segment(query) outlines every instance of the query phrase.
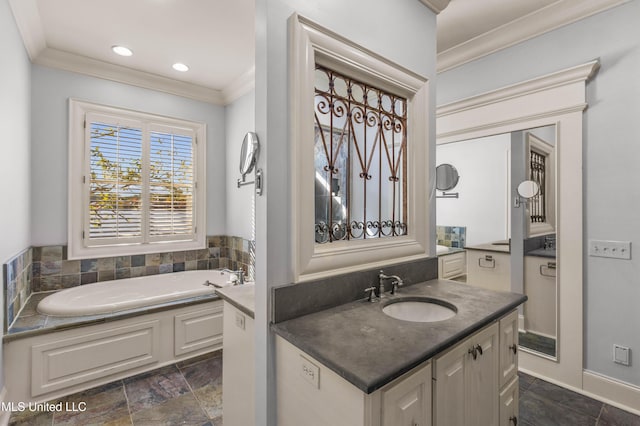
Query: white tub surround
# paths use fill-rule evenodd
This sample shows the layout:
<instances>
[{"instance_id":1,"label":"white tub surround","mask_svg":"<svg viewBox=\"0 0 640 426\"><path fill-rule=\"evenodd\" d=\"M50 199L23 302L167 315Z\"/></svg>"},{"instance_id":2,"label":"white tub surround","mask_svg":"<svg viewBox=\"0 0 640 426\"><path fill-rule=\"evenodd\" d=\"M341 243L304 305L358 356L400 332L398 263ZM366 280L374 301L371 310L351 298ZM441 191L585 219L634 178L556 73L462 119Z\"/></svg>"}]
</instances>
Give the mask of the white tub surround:
<instances>
[{"instance_id":1,"label":"white tub surround","mask_svg":"<svg viewBox=\"0 0 640 426\"><path fill-rule=\"evenodd\" d=\"M210 295L214 293L216 287L230 286L237 277L229 272L217 270L196 270L108 281L75 287L57 292L43 299L38 305L37 309L39 313L51 316L78 316L106 314L161 304L187 298Z\"/></svg>"},{"instance_id":2,"label":"white tub surround","mask_svg":"<svg viewBox=\"0 0 640 426\"><path fill-rule=\"evenodd\" d=\"M88 285L83 287L98 287L98 296L84 296L74 302L80 304L112 295L101 291L104 285L110 286L112 294L126 293L130 295L147 287L160 291L161 295L138 296L148 301L154 301L155 306L134 306L123 302L116 306L128 306L124 310L97 315L58 318L35 314L46 318L43 327L7 335L4 339L4 368L8 393L6 401L23 402L41 402L57 398L222 348L223 326L223 304L212 285L201 285L207 280L217 280L224 286L231 277L227 272L212 271L191 271L129 279ZM44 299L52 298L58 294L69 293L65 290ZM122 287L123 281L127 289L136 288L130 292ZM171 283L176 287L176 291L170 291ZM158 285L159 277L166 279Z\"/></svg>"}]
</instances>

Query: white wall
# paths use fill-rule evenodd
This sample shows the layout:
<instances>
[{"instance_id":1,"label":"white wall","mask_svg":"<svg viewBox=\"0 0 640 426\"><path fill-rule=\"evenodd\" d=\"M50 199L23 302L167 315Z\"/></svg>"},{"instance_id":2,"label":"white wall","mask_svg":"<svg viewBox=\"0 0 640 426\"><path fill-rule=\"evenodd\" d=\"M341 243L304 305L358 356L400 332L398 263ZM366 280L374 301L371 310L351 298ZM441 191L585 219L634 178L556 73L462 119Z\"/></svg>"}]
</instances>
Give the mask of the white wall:
<instances>
[{"instance_id":1,"label":"white wall","mask_svg":"<svg viewBox=\"0 0 640 426\"><path fill-rule=\"evenodd\" d=\"M255 92L252 90L225 107L226 168L226 196L218 199L226 203L226 234L241 237L245 239L253 239L253 229L252 225L254 221L253 208L253 196L255 189L254 185L249 185L238 188L237 181L240 177L239 168L241 148L244 136L248 131L254 131L255 125ZM248 182L254 180L254 171L245 177Z\"/></svg>"},{"instance_id":2,"label":"white wall","mask_svg":"<svg viewBox=\"0 0 640 426\"><path fill-rule=\"evenodd\" d=\"M225 165L224 108L210 104L150 90L70 72L33 65L31 82L32 98L31 118L32 148L31 164L32 242L33 246L67 244L67 203L68 97L98 103L207 123L207 235L223 234L225 230Z\"/></svg>"},{"instance_id":3,"label":"white wall","mask_svg":"<svg viewBox=\"0 0 640 426\"><path fill-rule=\"evenodd\" d=\"M469 246L507 239L509 235L508 224L509 167L510 133L488 137L438 145L436 149L436 165L447 163L452 164L457 170L460 176L457 186L448 192L459 192L459 198L437 198L436 223L440 226L466 226L466 245Z\"/></svg>"},{"instance_id":4,"label":"white wall","mask_svg":"<svg viewBox=\"0 0 640 426\"><path fill-rule=\"evenodd\" d=\"M256 313L256 425L275 425L275 392L273 338L268 329L268 297L271 287L288 283L292 280L291 251L292 203L290 189L291 168L289 154L291 144L303 142L289 140L288 84L291 78L287 71L288 47L287 20L294 11L341 35L432 80L435 76L435 15L417 0L359 0L341 1L333 0L319 1L297 0L256 0L256 129L264 147L259 164L265 171L266 193L256 201L257 212ZM426 118L430 125L430 142L435 140L435 115L431 113ZM435 89L433 80L430 92L431 105L435 107ZM430 159L435 153L435 145L430 145Z\"/></svg>"},{"instance_id":5,"label":"white wall","mask_svg":"<svg viewBox=\"0 0 640 426\"><path fill-rule=\"evenodd\" d=\"M0 68L0 121L2 130L0 164L0 182L2 182L2 199L0 213L0 263L3 263L30 246L30 231L29 227L30 203L29 197L30 177L30 84L30 63L7 1L2 0L0 4L0 51L5 57ZM0 352L0 392L4 387L4 376L2 355ZM3 295L0 291L0 306L4 306ZM0 329L3 329L3 314L0 318Z\"/></svg>"},{"instance_id":6,"label":"white wall","mask_svg":"<svg viewBox=\"0 0 640 426\"><path fill-rule=\"evenodd\" d=\"M640 382L640 363L636 357L631 366L627 367L612 363L612 344L617 343L628 347L640 354L640 312L637 308L640 298L640 256L634 255L630 261L588 257L586 246L589 239L605 239L630 241L635 245L640 244L640 228L637 223L640 206L640 187L638 183L637 166L640 155L640 81L637 74L640 69L640 1L634 0L625 4L444 73L438 77L438 105L593 60L599 57L602 68L587 86L588 107L584 116L584 191L585 247L574 247L583 252L585 268L585 369L638 386Z\"/></svg>"}]
</instances>

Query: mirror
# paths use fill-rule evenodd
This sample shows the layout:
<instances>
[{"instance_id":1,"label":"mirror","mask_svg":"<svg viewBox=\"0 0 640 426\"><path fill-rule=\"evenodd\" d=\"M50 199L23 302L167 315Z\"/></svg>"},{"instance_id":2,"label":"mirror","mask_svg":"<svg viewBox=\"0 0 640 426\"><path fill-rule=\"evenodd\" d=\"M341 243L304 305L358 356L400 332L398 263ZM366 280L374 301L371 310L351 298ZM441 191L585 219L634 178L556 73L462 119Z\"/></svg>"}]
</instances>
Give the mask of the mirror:
<instances>
[{"instance_id":1,"label":"mirror","mask_svg":"<svg viewBox=\"0 0 640 426\"><path fill-rule=\"evenodd\" d=\"M256 133L248 131L244 137L241 149L239 170L243 181L245 180L245 176L252 171L256 163L259 150L259 141Z\"/></svg>"},{"instance_id":2,"label":"mirror","mask_svg":"<svg viewBox=\"0 0 640 426\"><path fill-rule=\"evenodd\" d=\"M539 186L536 181L527 180L529 181L524 181L519 184L517 188L517 192L519 196L525 199L530 199L534 197L538 194L539 190Z\"/></svg>"},{"instance_id":3,"label":"mirror","mask_svg":"<svg viewBox=\"0 0 640 426\"><path fill-rule=\"evenodd\" d=\"M459 175L455 167L450 164L445 163L437 166L436 169L436 189L443 191L448 191L454 188L458 183L459 179Z\"/></svg>"},{"instance_id":4,"label":"mirror","mask_svg":"<svg viewBox=\"0 0 640 426\"><path fill-rule=\"evenodd\" d=\"M458 171L466 177L455 189L461 195L455 204L438 199L436 204L437 244L452 247L463 247L466 251L466 276L447 278L484 288L525 293L529 299L521 308L519 314L519 336L521 350L549 359L557 360L557 290L556 273L559 266L555 256L556 132L556 125L442 144L436 146L436 163L455 163ZM435 174L440 179L439 165ZM451 256L447 253L440 256Z\"/></svg>"}]
</instances>

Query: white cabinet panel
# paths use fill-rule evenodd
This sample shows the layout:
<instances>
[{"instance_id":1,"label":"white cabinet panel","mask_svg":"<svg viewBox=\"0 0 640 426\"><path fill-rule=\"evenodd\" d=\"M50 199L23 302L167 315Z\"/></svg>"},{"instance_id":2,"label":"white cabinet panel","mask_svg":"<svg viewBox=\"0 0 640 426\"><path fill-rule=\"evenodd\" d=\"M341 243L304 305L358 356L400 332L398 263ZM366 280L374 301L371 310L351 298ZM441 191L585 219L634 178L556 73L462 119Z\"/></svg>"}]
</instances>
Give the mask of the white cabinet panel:
<instances>
[{"instance_id":1,"label":"white cabinet panel","mask_svg":"<svg viewBox=\"0 0 640 426\"><path fill-rule=\"evenodd\" d=\"M208 308L182 314L175 315L174 320L175 335L174 346L174 352L176 356L183 355L190 352L210 347L212 350L221 348L223 335L223 311L222 302L220 301L213 306Z\"/></svg>"},{"instance_id":2,"label":"white cabinet panel","mask_svg":"<svg viewBox=\"0 0 640 426\"><path fill-rule=\"evenodd\" d=\"M421 369L392 387L382 391L382 413L383 417L382 426L431 426L431 394L432 380L431 363L429 362Z\"/></svg>"},{"instance_id":3,"label":"white cabinet panel","mask_svg":"<svg viewBox=\"0 0 640 426\"><path fill-rule=\"evenodd\" d=\"M510 264L510 255L505 253L477 250L467 250L467 283L476 286L492 290L501 291L510 291L511 287L510 283L511 279L510 274L511 269Z\"/></svg>"},{"instance_id":4,"label":"white cabinet panel","mask_svg":"<svg viewBox=\"0 0 640 426\"><path fill-rule=\"evenodd\" d=\"M516 375L509 385L504 388L500 394L500 426L515 426L518 424L519 404L519 384L518 378Z\"/></svg>"},{"instance_id":5,"label":"white cabinet panel","mask_svg":"<svg viewBox=\"0 0 640 426\"><path fill-rule=\"evenodd\" d=\"M446 255L442 255L438 257L439 263L439 279L449 279L457 277L466 274L466 256L465 251Z\"/></svg>"},{"instance_id":6,"label":"white cabinet panel","mask_svg":"<svg viewBox=\"0 0 640 426\"><path fill-rule=\"evenodd\" d=\"M517 375L518 361L518 313L515 311L500 320L500 387L502 387L510 381Z\"/></svg>"}]
</instances>

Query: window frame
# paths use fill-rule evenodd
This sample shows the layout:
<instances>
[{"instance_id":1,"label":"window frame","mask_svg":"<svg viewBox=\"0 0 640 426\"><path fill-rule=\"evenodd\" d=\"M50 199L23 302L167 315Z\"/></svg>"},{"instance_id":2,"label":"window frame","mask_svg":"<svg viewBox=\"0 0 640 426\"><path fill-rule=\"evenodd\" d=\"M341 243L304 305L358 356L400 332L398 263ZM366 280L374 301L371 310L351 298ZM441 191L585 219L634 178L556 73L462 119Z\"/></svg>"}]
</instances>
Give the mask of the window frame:
<instances>
[{"instance_id":1,"label":"window frame","mask_svg":"<svg viewBox=\"0 0 640 426\"><path fill-rule=\"evenodd\" d=\"M545 175L546 175L544 192L545 202L545 222L540 222L532 223L530 219L531 215L529 209L527 209L527 215L528 237L532 237L539 236L555 232L556 222L555 194L556 192L556 165L555 146L552 145L529 132L526 136L526 162L527 176L530 176L531 170L531 150L545 157Z\"/></svg>"},{"instance_id":2,"label":"window frame","mask_svg":"<svg viewBox=\"0 0 640 426\"><path fill-rule=\"evenodd\" d=\"M290 87L290 142L292 176L291 183L293 228L291 235L293 251L292 256L294 282L300 282L403 262L413 261L429 257L433 238L428 227L434 223L429 206L429 189L435 176L435 168L430 161L430 138L432 133L427 118L430 105L429 80L360 46L295 13L289 19L290 48L289 63ZM407 219L408 233L402 236L361 240L338 241L331 244L316 244L314 236L314 188L315 174L313 145L302 141L314 141L313 104L315 67L316 63L407 99Z\"/></svg>"},{"instance_id":3,"label":"window frame","mask_svg":"<svg viewBox=\"0 0 640 426\"><path fill-rule=\"evenodd\" d=\"M206 124L117 107L98 104L69 98L68 207L68 259L78 259L154 253L161 252L200 249L206 247ZM89 175L90 159L90 139L86 138L90 129L86 120L88 115L112 117L122 122L142 124L143 139L157 128L179 130L191 134L195 139L193 157L194 179L193 208L194 233L187 238L170 236L161 239L149 236L149 221L146 207L143 208L142 229L143 235L140 240L127 242L112 241L108 244L90 244L89 233L89 179L84 177ZM143 142L142 162L149 162L148 143ZM143 176L143 185L148 187L148 177Z\"/></svg>"}]
</instances>

